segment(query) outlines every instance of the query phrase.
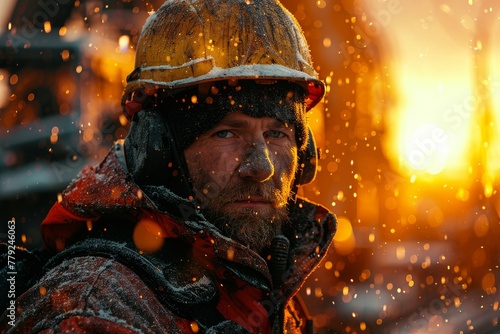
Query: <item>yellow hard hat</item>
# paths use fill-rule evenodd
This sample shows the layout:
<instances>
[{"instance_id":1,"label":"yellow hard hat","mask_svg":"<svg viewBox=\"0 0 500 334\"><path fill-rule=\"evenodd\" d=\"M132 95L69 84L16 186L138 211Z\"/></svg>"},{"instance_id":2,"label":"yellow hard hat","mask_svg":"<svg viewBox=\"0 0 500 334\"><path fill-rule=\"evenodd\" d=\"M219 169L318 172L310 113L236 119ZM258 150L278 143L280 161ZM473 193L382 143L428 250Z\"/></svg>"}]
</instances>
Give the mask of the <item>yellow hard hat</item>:
<instances>
[{"instance_id":1,"label":"yellow hard hat","mask_svg":"<svg viewBox=\"0 0 500 334\"><path fill-rule=\"evenodd\" d=\"M305 105L308 110L318 103L324 95L325 89L324 85L313 68L308 46L303 33L294 17L276 0L167 0L158 10L149 17L144 26L138 42L136 53L135 69L128 77L122 103L126 115L131 116L140 109L143 97L154 94L158 88L175 91L181 88L219 80L252 79L265 81L286 80L302 85L309 91Z\"/></svg>"}]
</instances>

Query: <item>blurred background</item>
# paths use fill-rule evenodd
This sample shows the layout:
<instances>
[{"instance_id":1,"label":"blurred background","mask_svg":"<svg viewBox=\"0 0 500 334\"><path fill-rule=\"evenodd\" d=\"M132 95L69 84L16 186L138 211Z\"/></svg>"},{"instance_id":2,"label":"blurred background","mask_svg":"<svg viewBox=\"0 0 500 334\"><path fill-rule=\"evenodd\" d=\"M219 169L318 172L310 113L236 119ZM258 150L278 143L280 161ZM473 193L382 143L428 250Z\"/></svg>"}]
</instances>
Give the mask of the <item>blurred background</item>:
<instances>
[{"instance_id":1,"label":"blurred background","mask_svg":"<svg viewBox=\"0 0 500 334\"><path fill-rule=\"evenodd\" d=\"M500 194L500 3L488 0L285 0L281 1L297 19L307 36L317 71L328 86L327 96L312 112L309 118L322 153L317 181L300 190L302 195L331 209L338 217L340 227L328 257L300 290L308 305L318 333L499 333ZM121 114L120 103L126 75L133 70L134 48L146 17L161 5L162 0L3 0L0 16L0 203L1 239L6 240L6 222L15 217L18 243L32 250L42 245L38 227L59 194L86 164L96 164L107 152L114 141L127 135L128 123Z\"/></svg>"}]
</instances>

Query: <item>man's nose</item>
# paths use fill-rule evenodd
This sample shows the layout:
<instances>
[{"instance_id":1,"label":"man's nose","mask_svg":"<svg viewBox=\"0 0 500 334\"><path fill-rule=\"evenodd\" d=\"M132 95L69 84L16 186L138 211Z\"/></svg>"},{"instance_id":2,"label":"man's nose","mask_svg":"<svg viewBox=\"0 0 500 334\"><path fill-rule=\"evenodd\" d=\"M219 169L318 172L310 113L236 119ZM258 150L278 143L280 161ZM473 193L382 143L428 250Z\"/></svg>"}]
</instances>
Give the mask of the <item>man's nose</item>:
<instances>
[{"instance_id":1,"label":"man's nose","mask_svg":"<svg viewBox=\"0 0 500 334\"><path fill-rule=\"evenodd\" d=\"M274 172L274 165L270 157L268 148L265 142L252 143L249 148L245 152L243 161L240 165L238 170L240 177L249 180L256 182L264 182L268 180L273 176Z\"/></svg>"}]
</instances>

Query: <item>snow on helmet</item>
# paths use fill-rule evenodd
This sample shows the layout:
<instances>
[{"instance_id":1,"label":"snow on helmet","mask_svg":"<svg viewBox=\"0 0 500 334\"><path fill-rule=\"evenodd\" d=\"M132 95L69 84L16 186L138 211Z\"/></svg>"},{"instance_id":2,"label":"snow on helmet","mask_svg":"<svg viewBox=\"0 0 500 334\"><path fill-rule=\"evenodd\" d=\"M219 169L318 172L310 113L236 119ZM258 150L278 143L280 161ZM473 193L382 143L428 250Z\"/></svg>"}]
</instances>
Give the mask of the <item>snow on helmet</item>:
<instances>
[{"instance_id":1,"label":"snow on helmet","mask_svg":"<svg viewBox=\"0 0 500 334\"><path fill-rule=\"evenodd\" d=\"M294 17L276 0L167 0L158 10L149 17L144 26L138 42L136 53L135 69L127 78L122 104L126 116L130 118L142 108L142 102L149 96L154 95L158 88L175 92L182 88L213 81L238 79L252 79L265 81L286 80L302 85L307 89L306 110L312 109L324 96L325 88L312 66L308 45L302 31Z\"/></svg>"}]
</instances>

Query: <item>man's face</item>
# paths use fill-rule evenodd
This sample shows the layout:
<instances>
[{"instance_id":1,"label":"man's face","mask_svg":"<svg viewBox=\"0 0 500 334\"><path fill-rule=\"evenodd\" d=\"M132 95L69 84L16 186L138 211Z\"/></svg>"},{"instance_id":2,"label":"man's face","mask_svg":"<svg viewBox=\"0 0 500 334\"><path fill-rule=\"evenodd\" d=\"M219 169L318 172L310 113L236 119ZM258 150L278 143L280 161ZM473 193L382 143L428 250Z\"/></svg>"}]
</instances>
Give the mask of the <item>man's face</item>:
<instances>
[{"instance_id":1,"label":"man's face","mask_svg":"<svg viewBox=\"0 0 500 334\"><path fill-rule=\"evenodd\" d=\"M200 137L184 151L196 198L207 218L228 236L249 246L258 252L270 244L271 240L279 231L282 224L287 222L288 214L286 205L291 193L293 181L297 167L297 146L294 126L288 125L270 117L255 118L239 112L230 112L213 128Z\"/></svg>"}]
</instances>

